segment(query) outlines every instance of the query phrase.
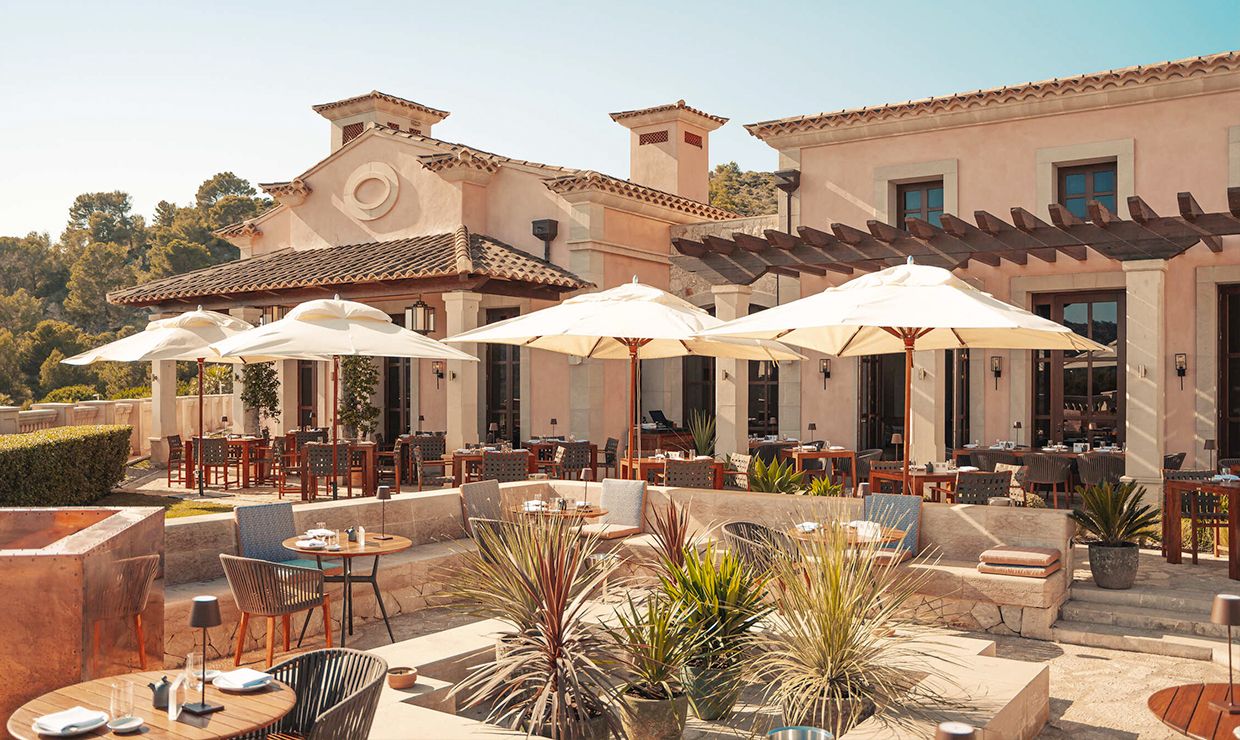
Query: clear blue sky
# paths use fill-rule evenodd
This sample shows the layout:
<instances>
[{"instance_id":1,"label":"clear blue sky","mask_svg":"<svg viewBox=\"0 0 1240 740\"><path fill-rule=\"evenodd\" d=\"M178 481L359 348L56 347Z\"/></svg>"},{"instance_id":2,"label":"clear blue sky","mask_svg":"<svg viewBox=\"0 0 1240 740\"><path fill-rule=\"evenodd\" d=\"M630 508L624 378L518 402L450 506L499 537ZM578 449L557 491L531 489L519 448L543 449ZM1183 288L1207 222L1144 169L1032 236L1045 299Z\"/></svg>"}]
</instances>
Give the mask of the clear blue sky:
<instances>
[{"instance_id":1,"label":"clear blue sky","mask_svg":"<svg viewBox=\"0 0 1240 740\"><path fill-rule=\"evenodd\" d=\"M132 194L138 211L149 216L158 199L187 202L203 179L227 169L255 182L288 179L328 153L328 124L308 107L375 88L453 112L435 135L512 156L627 175L627 132L609 120L607 112L685 99L692 105L733 120L712 136L712 161L737 160L744 168L773 168L775 153L745 132L741 124L770 118L894 101L1205 54L1240 48L1240 0L1035 2L800 2L483 2L184 2L22 2L0 1L0 234L60 233L72 197L85 191L122 189Z\"/></svg>"}]
</instances>

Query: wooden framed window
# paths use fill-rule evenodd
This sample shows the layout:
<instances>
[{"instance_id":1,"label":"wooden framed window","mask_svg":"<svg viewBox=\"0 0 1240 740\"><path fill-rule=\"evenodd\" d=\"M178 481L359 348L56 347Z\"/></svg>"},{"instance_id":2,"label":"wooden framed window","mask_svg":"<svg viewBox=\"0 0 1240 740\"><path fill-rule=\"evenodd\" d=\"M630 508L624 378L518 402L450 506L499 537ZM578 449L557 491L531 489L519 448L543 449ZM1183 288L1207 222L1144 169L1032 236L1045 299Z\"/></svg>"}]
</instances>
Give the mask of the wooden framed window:
<instances>
[{"instance_id":1,"label":"wooden framed window","mask_svg":"<svg viewBox=\"0 0 1240 740\"><path fill-rule=\"evenodd\" d=\"M908 217L919 218L937 227L941 226L941 218L944 207L944 190L942 178L925 181L896 185L897 205L897 227L903 228Z\"/></svg>"},{"instance_id":2,"label":"wooden framed window","mask_svg":"<svg viewBox=\"0 0 1240 740\"><path fill-rule=\"evenodd\" d=\"M1111 213L1116 213L1117 181L1115 161L1094 164L1057 168L1057 200L1079 219L1088 219L1087 204L1089 200L1096 200Z\"/></svg>"}]
</instances>

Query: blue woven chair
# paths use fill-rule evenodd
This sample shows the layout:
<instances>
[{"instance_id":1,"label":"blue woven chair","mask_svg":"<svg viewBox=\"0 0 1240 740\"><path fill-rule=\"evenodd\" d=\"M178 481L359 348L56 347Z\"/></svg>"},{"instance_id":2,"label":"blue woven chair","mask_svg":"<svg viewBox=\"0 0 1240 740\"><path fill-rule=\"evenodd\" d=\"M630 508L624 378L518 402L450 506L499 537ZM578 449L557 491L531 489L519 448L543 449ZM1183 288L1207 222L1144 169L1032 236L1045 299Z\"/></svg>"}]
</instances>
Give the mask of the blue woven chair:
<instances>
[{"instance_id":1,"label":"blue woven chair","mask_svg":"<svg viewBox=\"0 0 1240 740\"><path fill-rule=\"evenodd\" d=\"M239 552L244 557L306 568L320 568L319 562L315 560L298 558L296 553L285 548L282 543L290 537L297 535L291 503L280 502L235 507L234 512L237 527ZM326 561L320 566L323 570L339 567L339 561Z\"/></svg>"},{"instance_id":2,"label":"blue woven chair","mask_svg":"<svg viewBox=\"0 0 1240 740\"><path fill-rule=\"evenodd\" d=\"M896 494L870 494L863 499L863 519L878 523L883 526L903 530L906 536L898 542L883 545L881 549L888 552L879 553L880 562L884 560L901 562L915 556L919 550L920 515L922 502L921 497Z\"/></svg>"}]
</instances>

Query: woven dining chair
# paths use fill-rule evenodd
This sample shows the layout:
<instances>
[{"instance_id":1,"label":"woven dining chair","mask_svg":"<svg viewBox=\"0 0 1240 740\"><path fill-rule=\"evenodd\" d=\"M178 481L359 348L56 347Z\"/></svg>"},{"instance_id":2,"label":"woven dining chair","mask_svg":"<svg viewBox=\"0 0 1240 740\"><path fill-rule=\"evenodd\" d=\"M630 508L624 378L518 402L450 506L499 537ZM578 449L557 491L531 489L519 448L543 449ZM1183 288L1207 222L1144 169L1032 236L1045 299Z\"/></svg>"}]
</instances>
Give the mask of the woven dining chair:
<instances>
[{"instance_id":1,"label":"woven dining chair","mask_svg":"<svg viewBox=\"0 0 1240 740\"><path fill-rule=\"evenodd\" d=\"M903 471L903 461L891 461L878 459L874 459L869 461L866 467L866 474L864 480L868 481L870 471ZM902 488L902 482L891 480L880 480L878 483L880 489L885 485L889 486L894 493L900 493ZM881 493L881 490L877 490L872 493Z\"/></svg>"},{"instance_id":2,"label":"woven dining chair","mask_svg":"<svg viewBox=\"0 0 1240 740\"><path fill-rule=\"evenodd\" d=\"M229 487L228 468L233 467L238 467L238 479L240 478L239 463L232 460L229 451L228 439L223 438L202 438L196 437L193 442L196 468L202 471L205 486L214 484L213 473L222 469L223 477L223 489L227 491Z\"/></svg>"},{"instance_id":3,"label":"woven dining chair","mask_svg":"<svg viewBox=\"0 0 1240 740\"><path fill-rule=\"evenodd\" d=\"M608 477L609 472L612 477L619 475L619 459L618 455L619 447L619 439L609 437L606 441L603 451L603 459L601 465L603 469L603 476Z\"/></svg>"},{"instance_id":4,"label":"woven dining chair","mask_svg":"<svg viewBox=\"0 0 1240 740\"><path fill-rule=\"evenodd\" d=\"M397 437L390 451L381 450L377 452L376 465L376 472L377 480L381 482L390 477L392 481L392 493L400 494L400 485L404 476L404 462L406 458L406 443L403 437Z\"/></svg>"},{"instance_id":5,"label":"woven dining chair","mask_svg":"<svg viewBox=\"0 0 1240 740\"><path fill-rule=\"evenodd\" d=\"M170 486L174 483L185 483L184 470L184 444L180 435L171 435L166 438L168 451L167 470L167 485Z\"/></svg>"},{"instance_id":6,"label":"woven dining chair","mask_svg":"<svg viewBox=\"0 0 1240 740\"><path fill-rule=\"evenodd\" d=\"M1065 494L1067 506L1071 507L1071 492L1069 488L1071 474L1072 458L1044 453L1029 453L1024 456L1023 462L1026 468L1024 481L1029 492L1036 493L1035 487L1039 485L1050 486L1053 497L1053 508L1059 508L1059 494L1061 486Z\"/></svg>"},{"instance_id":7,"label":"woven dining chair","mask_svg":"<svg viewBox=\"0 0 1240 740\"><path fill-rule=\"evenodd\" d=\"M240 665L249 622L252 615L266 619L266 666L273 665L276 616L281 619L284 652L290 651L291 629L291 615L305 611L309 613L316 609L322 609L325 639L328 649L332 644L330 597L325 590L325 576L322 570L229 555L221 553L220 557L231 592L241 615L234 664Z\"/></svg>"},{"instance_id":8,"label":"woven dining chair","mask_svg":"<svg viewBox=\"0 0 1240 740\"><path fill-rule=\"evenodd\" d=\"M959 504L986 505L991 498L1009 499L1012 475L1010 471L997 472L969 471L958 472L954 488L949 490L936 486L931 488L932 492L941 493L951 503Z\"/></svg>"},{"instance_id":9,"label":"woven dining chair","mask_svg":"<svg viewBox=\"0 0 1240 740\"><path fill-rule=\"evenodd\" d=\"M283 542L299 534L296 529L291 502L275 502L274 503L239 506L233 509L237 530L238 551L241 556L289 565L312 568L319 567L318 560L300 558L296 553L284 547ZM322 569L331 570L340 566L339 560L323 561Z\"/></svg>"},{"instance_id":10,"label":"woven dining chair","mask_svg":"<svg viewBox=\"0 0 1240 740\"><path fill-rule=\"evenodd\" d=\"M1106 483L1117 484L1125 471L1125 456L1109 453L1098 452L1080 455L1076 461L1079 478L1082 484L1086 486L1101 485Z\"/></svg>"},{"instance_id":11,"label":"woven dining chair","mask_svg":"<svg viewBox=\"0 0 1240 740\"><path fill-rule=\"evenodd\" d=\"M1179 470L1182 466L1186 457L1186 453L1182 452L1164 455L1162 468L1165 470Z\"/></svg>"},{"instance_id":12,"label":"woven dining chair","mask_svg":"<svg viewBox=\"0 0 1240 740\"><path fill-rule=\"evenodd\" d=\"M301 654L285 660L268 671L275 679L289 686L297 697L291 712L267 728L242 736L240 740L349 740L369 737L389 664L373 653L344 648L332 648Z\"/></svg>"},{"instance_id":13,"label":"woven dining chair","mask_svg":"<svg viewBox=\"0 0 1240 740\"><path fill-rule=\"evenodd\" d=\"M468 532L472 534L472 520L477 519L485 519L496 520L503 519L502 499L498 480L484 480L476 482L463 484L460 488L460 494L463 516L470 525Z\"/></svg>"},{"instance_id":14,"label":"woven dining chair","mask_svg":"<svg viewBox=\"0 0 1240 740\"><path fill-rule=\"evenodd\" d=\"M1214 529L1214 542L1213 551L1216 556L1219 551L1219 533L1228 526L1228 514L1221 504L1221 496L1197 490L1190 493L1182 493L1178 521L1164 515L1164 528L1163 543L1167 540L1165 526L1178 526L1184 519L1190 522L1190 543L1192 562L1197 564L1199 548L1199 530L1206 528ZM1194 470L1164 470L1164 480L1209 480L1215 475L1214 471L1206 469Z\"/></svg>"},{"instance_id":15,"label":"woven dining chair","mask_svg":"<svg viewBox=\"0 0 1240 740\"><path fill-rule=\"evenodd\" d=\"M729 469L724 475L730 477L735 485L742 490L749 490L749 476L752 471L753 461L753 456L746 454L734 452L728 454L728 461Z\"/></svg>"},{"instance_id":16,"label":"woven dining chair","mask_svg":"<svg viewBox=\"0 0 1240 740\"><path fill-rule=\"evenodd\" d=\"M510 482L527 480L529 476L529 452L525 450L516 450L509 452L487 451L483 450L479 480L490 480L498 482Z\"/></svg>"},{"instance_id":17,"label":"woven dining chair","mask_svg":"<svg viewBox=\"0 0 1240 740\"><path fill-rule=\"evenodd\" d=\"M900 563L916 555L919 550L920 525L922 501L919 497L894 494L870 494L863 499L863 520L877 523L881 526L902 530L906 534L899 542L883 544L876 558L880 564Z\"/></svg>"},{"instance_id":18,"label":"woven dining chair","mask_svg":"<svg viewBox=\"0 0 1240 740\"><path fill-rule=\"evenodd\" d=\"M664 465L663 486L705 489L714 489L714 461L709 459L699 460L688 460L666 459Z\"/></svg>"},{"instance_id":19,"label":"woven dining chair","mask_svg":"<svg viewBox=\"0 0 1240 740\"><path fill-rule=\"evenodd\" d=\"M757 573L767 573L778 557L795 557L795 550L789 537L785 534L759 523L748 521L736 521L724 524L722 529L725 542L730 550L736 554L739 559Z\"/></svg>"},{"instance_id":20,"label":"woven dining chair","mask_svg":"<svg viewBox=\"0 0 1240 740\"><path fill-rule=\"evenodd\" d=\"M102 593L92 600L89 608L92 622L92 661L100 654L102 624L104 620L125 619L132 622L139 667L145 671L148 666L142 617L148 601L151 588L157 575L160 557L157 553L117 560L113 563Z\"/></svg>"},{"instance_id":21,"label":"woven dining chair","mask_svg":"<svg viewBox=\"0 0 1240 740\"><path fill-rule=\"evenodd\" d=\"M273 438L271 443L268 462L268 478L276 489L278 498L282 498L287 493L300 495L302 470L301 463L298 453L289 450L286 438L282 437ZM290 484L291 478L296 478L296 484Z\"/></svg>"},{"instance_id":22,"label":"woven dining chair","mask_svg":"<svg viewBox=\"0 0 1240 740\"><path fill-rule=\"evenodd\" d=\"M338 441L334 446L330 443L311 442L306 444L305 469L303 473L308 478L305 487L311 500L317 497L320 479L324 482L326 492L330 494L334 471L336 477L345 477L348 497L352 497L352 476L350 475L351 449L348 443ZM335 459L333 464L333 450Z\"/></svg>"},{"instance_id":23,"label":"woven dining chair","mask_svg":"<svg viewBox=\"0 0 1240 740\"><path fill-rule=\"evenodd\" d=\"M418 491L422 491L427 486L451 486L454 482L453 476L446 474L443 465L443 461L427 460L423 457L422 447L414 446L413 451L415 474L418 486ZM440 475L430 472L436 469L440 470Z\"/></svg>"},{"instance_id":24,"label":"woven dining chair","mask_svg":"<svg viewBox=\"0 0 1240 740\"><path fill-rule=\"evenodd\" d=\"M557 444L551 464L548 468L548 472L554 477L567 480L580 479L583 470L591 466L589 442L583 441L576 442L562 442Z\"/></svg>"}]
</instances>

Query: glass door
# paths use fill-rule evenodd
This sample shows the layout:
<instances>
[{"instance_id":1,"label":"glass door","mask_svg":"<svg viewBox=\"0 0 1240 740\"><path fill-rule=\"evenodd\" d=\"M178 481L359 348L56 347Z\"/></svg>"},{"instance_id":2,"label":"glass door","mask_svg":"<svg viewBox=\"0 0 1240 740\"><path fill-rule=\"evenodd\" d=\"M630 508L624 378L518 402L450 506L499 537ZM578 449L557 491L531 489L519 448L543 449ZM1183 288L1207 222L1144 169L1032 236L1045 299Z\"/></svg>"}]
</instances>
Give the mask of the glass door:
<instances>
[{"instance_id":1,"label":"glass door","mask_svg":"<svg viewBox=\"0 0 1240 740\"><path fill-rule=\"evenodd\" d=\"M316 362L300 359L297 363L297 422L299 427L307 427L316 426L316 413L315 409L316 391Z\"/></svg>"},{"instance_id":2,"label":"glass door","mask_svg":"<svg viewBox=\"0 0 1240 740\"><path fill-rule=\"evenodd\" d=\"M515 446L520 446L520 347L498 344L487 344L485 353L486 373L486 412L487 428L484 432L484 437L495 441L508 440ZM490 309L486 310L486 323L493 323L517 316L520 310L513 308Z\"/></svg>"},{"instance_id":3,"label":"glass door","mask_svg":"<svg viewBox=\"0 0 1240 740\"><path fill-rule=\"evenodd\" d=\"M1219 344L1218 413L1218 458L1240 456L1240 285L1219 285Z\"/></svg>"}]
</instances>

